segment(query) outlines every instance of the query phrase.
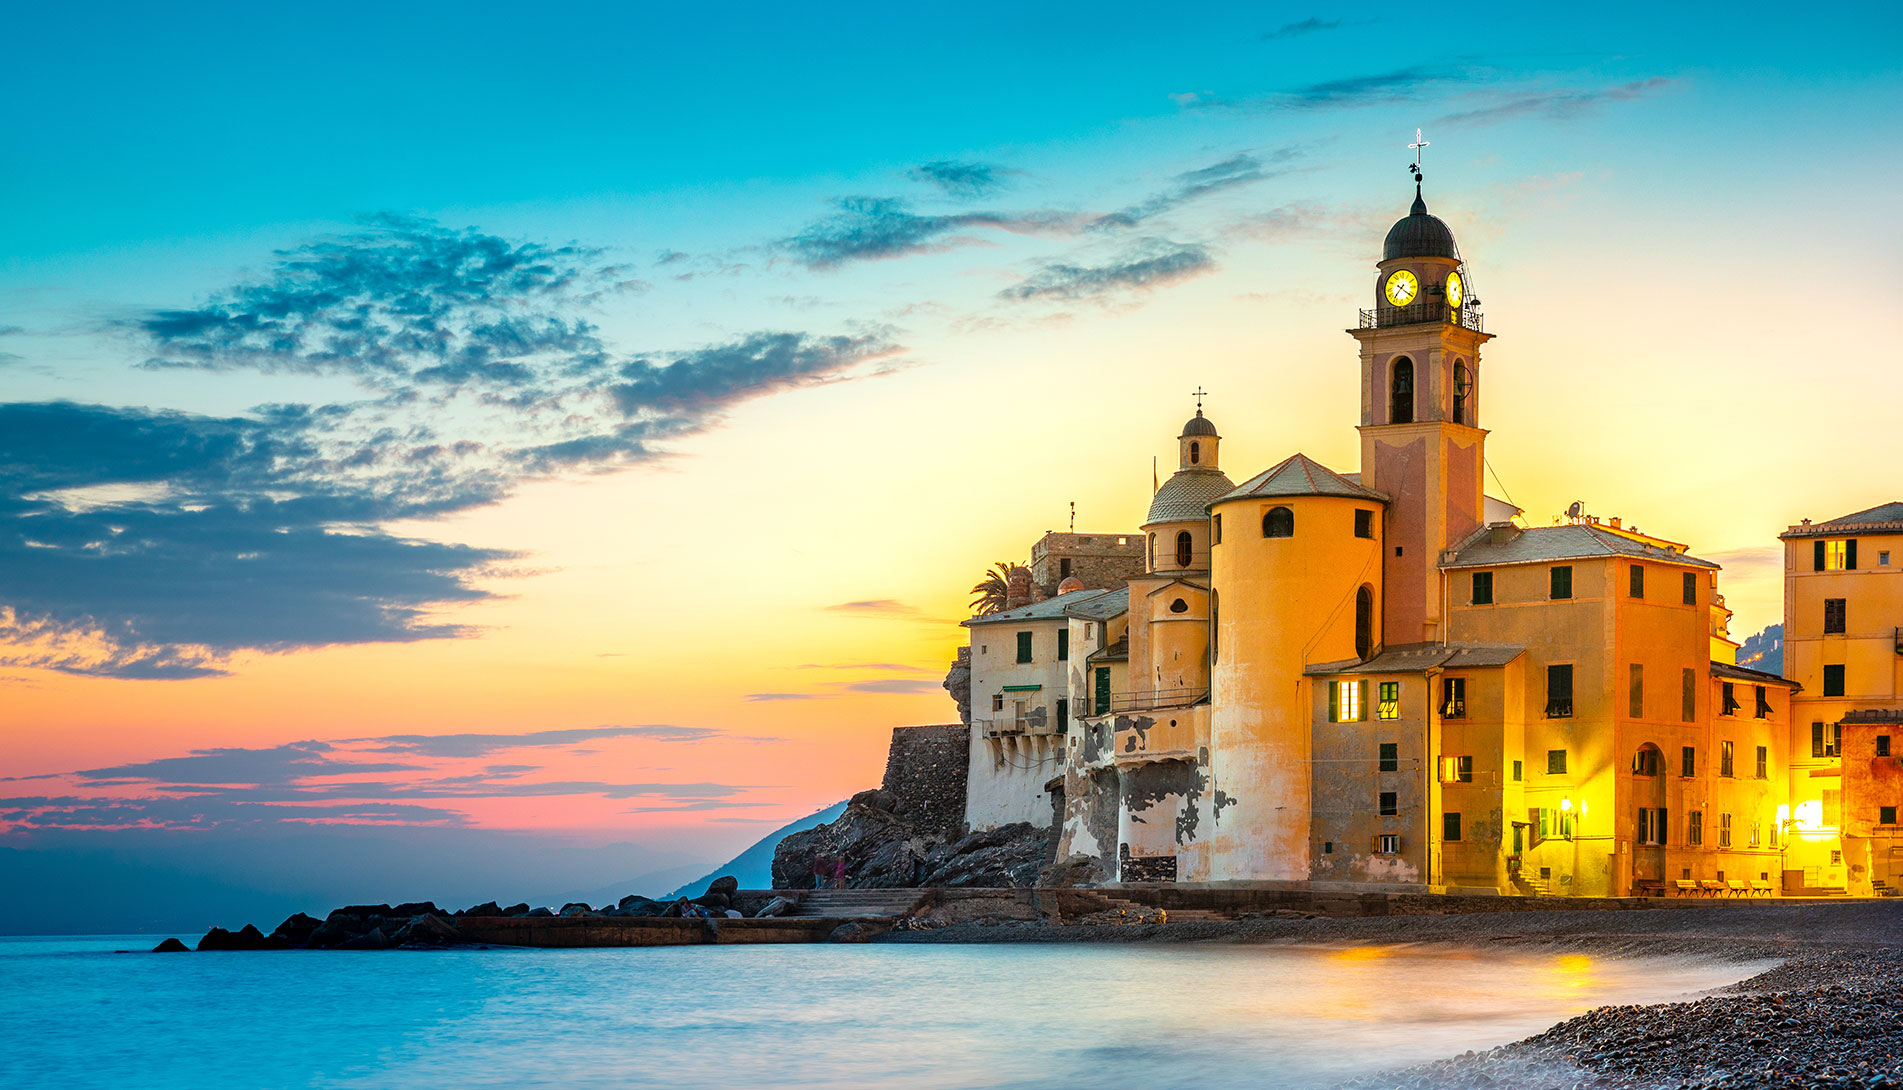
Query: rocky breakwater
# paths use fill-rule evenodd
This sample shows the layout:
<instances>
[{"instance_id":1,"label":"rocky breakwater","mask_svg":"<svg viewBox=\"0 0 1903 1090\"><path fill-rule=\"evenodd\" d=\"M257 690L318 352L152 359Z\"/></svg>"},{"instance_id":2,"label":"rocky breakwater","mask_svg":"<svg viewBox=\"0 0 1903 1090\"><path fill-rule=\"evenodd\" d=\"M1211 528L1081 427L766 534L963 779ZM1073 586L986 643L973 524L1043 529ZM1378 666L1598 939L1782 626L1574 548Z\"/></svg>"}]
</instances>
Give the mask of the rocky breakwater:
<instances>
[{"instance_id":1,"label":"rocky breakwater","mask_svg":"<svg viewBox=\"0 0 1903 1090\"><path fill-rule=\"evenodd\" d=\"M904 800L880 788L853 795L844 813L834 822L784 837L776 848L771 872L775 889L808 889L826 885L837 864L843 865L845 887L856 889L935 887L1028 887L1036 885L1051 853L1050 831L1019 823L951 838L923 826Z\"/></svg>"},{"instance_id":2,"label":"rocky breakwater","mask_svg":"<svg viewBox=\"0 0 1903 1090\"><path fill-rule=\"evenodd\" d=\"M750 918L737 897L738 881L729 875L714 879L703 896L664 901L633 894L599 908L575 901L556 908L519 903L506 907L492 901L453 911L443 910L432 902L343 906L321 919L299 912L286 919L269 935L250 923L235 931L213 926L196 944L197 951L246 951L303 949L370 950L443 948L471 943L458 925L460 920L530 918L684 918L721 919ZM752 917L772 917L789 911L790 902L775 900L756 907ZM192 949L173 937L155 946L155 952L179 952Z\"/></svg>"}]
</instances>

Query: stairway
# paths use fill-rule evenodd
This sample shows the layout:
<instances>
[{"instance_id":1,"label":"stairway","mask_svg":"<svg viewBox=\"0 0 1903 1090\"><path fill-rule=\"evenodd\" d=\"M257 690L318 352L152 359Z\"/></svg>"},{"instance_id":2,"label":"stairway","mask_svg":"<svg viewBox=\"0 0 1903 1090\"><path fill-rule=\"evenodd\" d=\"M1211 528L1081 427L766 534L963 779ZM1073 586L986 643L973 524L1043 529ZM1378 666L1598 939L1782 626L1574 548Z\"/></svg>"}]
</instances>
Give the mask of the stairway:
<instances>
[{"instance_id":1,"label":"stairway","mask_svg":"<svg viewBox=\"0 0 1903 1090\"><path fill-rule=\"evenodd\" d=\"M923 892L916 889L846 889L842 890L816 890L805 892L798 906L787 915L799 917L845 918L850 917L903 917L922 900Z\"/></svg>"}]
</instances>

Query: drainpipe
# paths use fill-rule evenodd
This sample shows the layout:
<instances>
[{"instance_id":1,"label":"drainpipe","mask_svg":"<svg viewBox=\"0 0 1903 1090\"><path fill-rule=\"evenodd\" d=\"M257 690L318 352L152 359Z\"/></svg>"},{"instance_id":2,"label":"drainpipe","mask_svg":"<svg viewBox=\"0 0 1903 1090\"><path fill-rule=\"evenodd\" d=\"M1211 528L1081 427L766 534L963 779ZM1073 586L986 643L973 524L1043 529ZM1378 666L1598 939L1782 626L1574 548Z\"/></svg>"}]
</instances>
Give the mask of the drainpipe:
<instances>
[{"instance_id":1,"label":"drainpipe","mask_svg":"<svg viewBox=\"0 0 1903 1090\"><path fill-rule=\"evenodd\" d=\"M1441 711L1435 698L1434 683L1443 671L1440 667L1430 667L1423 671L1427 692L1427 740L1428 758L1426 762L1427 781L1425 795L1429 802L1426 824L1428 850L1428 885L1444 887L1443 843L1442 834L1434 829L1433 816L1442 812L1442 790L1438 776L1438 764L1442 747L1442 725Z\"/></svg>"}]
</instances>

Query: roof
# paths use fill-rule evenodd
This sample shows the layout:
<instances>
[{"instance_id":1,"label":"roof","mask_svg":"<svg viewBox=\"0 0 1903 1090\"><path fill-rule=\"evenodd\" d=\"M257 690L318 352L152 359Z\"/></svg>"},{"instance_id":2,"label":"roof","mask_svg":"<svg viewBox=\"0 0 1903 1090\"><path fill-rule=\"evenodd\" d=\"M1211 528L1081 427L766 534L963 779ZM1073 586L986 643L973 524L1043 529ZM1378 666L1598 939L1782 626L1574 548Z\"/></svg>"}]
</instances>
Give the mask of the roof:
<instances>
[{"instance_id":1,"label":"roof","mask_svg":"<svg viewBox=\"0 0 1903 1090\"><path fill-rule=\"evenodd\" d=\"M1790 527L1780 538L1788 539L1826 536L1851 532L1890 532L1903 533L1903 501L1892 501L1884 504L1822 523L1806 523Z\"/></svg>"},{"instance_id":2,"label":"roof","mask_svg":"<svg viewBox=\"0 0 1903 1090\"><path fill-rule=\"evenodd\" d=\"M1204 417L1200 407L1195 416L1185 424L1179 438L1184 438L1197 436L1220 437L1213 422Z\"/></svg>"},{"instance_id":3,"label":"roof","mask_svg":"<svg viewBox=\"0 0 1903 1090\"><path fill-rule=\"evenodd\" d=\"M1458 260L1459 256L1451 229L1442 220L1429 214L1417 182L1417 192L1409 215L1396 222L1387 234L1384 243L1383 260L1425 256L1449 258Z\"/></svg>"},{"instance_id":4,"label":"roof","mask_svg":"<svg viewBox=\"0 0 1903 1090\"><path fill-rule=\"evenodd\" d=\"M1086 659L1086 663L1128 661L1129 653L1129 641L1126 635L1117 641L1089 655Z\"/></svg>"},{"instance_id":5,"label":"roof","mask_svg":"<svg viewBox=\"0 0 1903 1090\"><path fill-rule=\"evenodd\" d=\"M1106 620L1122 614L1128 611L1129 590L1127 586L1115 589L1066 608L1065 616L1094 620Z\"/></svg>"},{"instance_id":6,"label":"roof","mask_svg":"<svg viewBox=\"0 0 1903 1090\"><path fill-rule=\"evenodd\" d=\"M1903 724L1903 710L1889 709L1861 709L1848 712L1842 718L1840 722L1845 725L1862 724L1873 724L1886 725Z\"/></svg>"},{"instance_id":7,"label":"roof","mask_svg":"<svg viewBox=\"0 0 1903 1090\"><path fill-rule=\"evenodd\" d=\"M1384 647L1372 659L1364 661L1354 659L1308 665L1303 672L1309 677L1340 674L1417 673L1436 668L1453 669L1499 667L1508 664L1525 651L1520 645L1469 643L1417 643Z\"/></svg>"},{"instance_id":8,"label":"roof","mask_svg":"<svg viewBox=\"0 0 1903 1090\"><path fill-rule=\"evenodd\" d=\"M1061 619L1068 615L1069 610L1089 600L1107 595L1123 593L1127 604L1127 590L1122 592L1099 589L1088 589L1058 596L1036 603L990 614L971 618L960 623L967 626Z\"/></svg>"},{"instance_id":9,"label":"roof","mask_svg":"<svg viewBox=\"0 0 1903 1090\"><path fill-rule=\"evenodd\" d=\"M1297 453L1218 498L1215 503L1238 499L1290 496L1336 496L1387 502L1387 497L1323 466L1302 454Z\"/></svg>"},{"instance_id":10,"label":"roof","mask_svg":"<svg viewBox=\"0 0 1903 1090\"><path fill-rule=\"evenodd\" d=\"M1680 552L1642 542L1596 526L1583 523L1544 527L1536 527L1517 532L1506 542L1495 544L1484 527L1457 550L1454 559L1443 563L1442 568L1488 567L1567 560L1622 556L1717 570L1721 565Z\"/></svg>"},{"instance_id":11,"label":"roof","mask_svg":"<svg viewBox=\"0 0 1903 1090\"><path fill-rule=\"evenodd\" d=\"M1209 503L1235 487L1229 477L1217 468L1198 466L1179 470L1161 486L1155 494L1144 522L1145 526L1167 522L1198 521L1206 518Z\"/></svg>"},{"instance_id":12,"label":"roof","mask_svg":"<svg viewBox=\"0 0 1903 1090\"><path fill-rule=\"evenodd\" d=\"M1710 664L1711 676L1744 681L1756 684L1772 684L1790 687L1794 690L1803 688L1797 682L1784 678L1780 675L1714 660Z\"/></svg>"}]
</instances>

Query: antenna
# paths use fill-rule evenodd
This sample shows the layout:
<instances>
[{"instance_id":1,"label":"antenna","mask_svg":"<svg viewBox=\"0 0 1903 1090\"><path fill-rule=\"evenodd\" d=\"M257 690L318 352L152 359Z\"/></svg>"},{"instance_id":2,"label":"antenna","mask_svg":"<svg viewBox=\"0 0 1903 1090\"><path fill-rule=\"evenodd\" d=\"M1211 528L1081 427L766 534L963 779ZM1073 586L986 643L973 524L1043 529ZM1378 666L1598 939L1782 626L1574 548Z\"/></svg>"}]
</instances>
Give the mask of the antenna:
<instances>
[{"instance_id":1,"label":"antenna","mask_svg":"<svg viewBox=\"0 0 1903 1090\"><path fill-rule=\"evenodd\" d=\"M1076 505L1074 500L1069 502L1070 514L1070 531L1074 533L1075 528Z\"/></svg>"},{"instance_id":2,"label":"antenna","mask_svg":"<svg viewBox=\"0 0 1903 1090\"><path fill-rule=\"evenodd\" d=\"M1570 504L1566 510L1566 514L1568 518L1576 520L1582 518L1585 513L1585 502L1576 500Z\"/></svg>"}]
</instances>

